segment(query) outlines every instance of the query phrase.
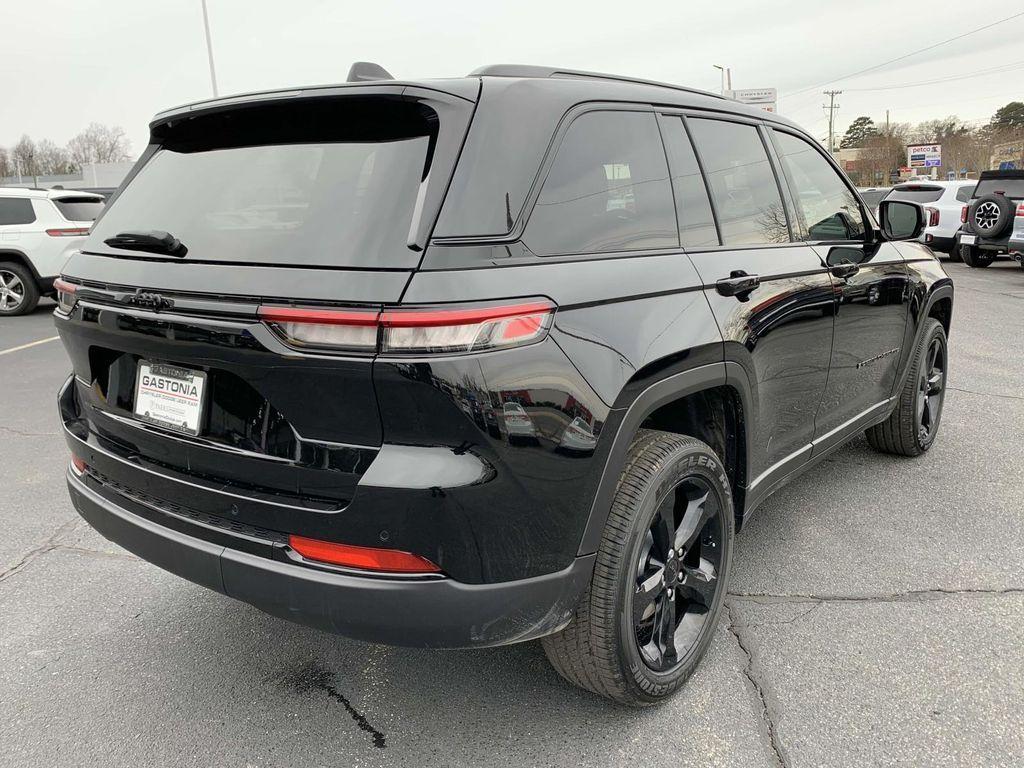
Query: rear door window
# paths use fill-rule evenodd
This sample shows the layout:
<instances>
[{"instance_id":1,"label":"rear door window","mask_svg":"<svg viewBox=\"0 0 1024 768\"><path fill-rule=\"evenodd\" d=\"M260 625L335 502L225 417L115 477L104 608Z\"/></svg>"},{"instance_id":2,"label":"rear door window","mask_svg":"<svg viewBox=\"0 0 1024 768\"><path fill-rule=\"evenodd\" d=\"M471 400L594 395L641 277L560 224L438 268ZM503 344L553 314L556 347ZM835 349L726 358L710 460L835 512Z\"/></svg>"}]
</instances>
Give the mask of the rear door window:
<instances>
[{"instance_id":1,"label":"rear door window","mask_svg":"<svg viewBox=\"0 0 1024 768\"><path fill-rule=\"evenodd\" d=\"M26 198L8 198L0 197L0 225L16 225L32 223L36 220L35 214L30 199Z\"/></svg>"},{"instance_id":2,"label":"rear door window","mask_svg":"<svg viewBox=\"0 0 1024 768\"><path fill-rule=\"evenodd\" d=\"M1007 197L1018 199L1024 198L1024 178L1006 178L1000 178L982 179L978 183L974 196L979 197L986 194L1002 194Z\"/></svg>"},{"instance_id":3,"label":"rear door window","mask_svg":"<svg viewBox=\"0 0 1024 768\"><path fill-rule=\"evenodd\" d=\"M290 107L270 107L198 119L169 134L162 145L124 189L94 228L85 250L108 251L103 241L125 231L156 230L170 233L188 248L188 259L270 264L351 267L413 268L421 256L407 245L418 193L429 168L430 150L437 131L437 115L424 106L369 99Z\"/></svg>"},{"instance_id":4,"label":"rear door window","mask_svg":"<svg viewBox=\"0 0 1024 768\"><path fill-rule=\"evenodd\" d=\"M694 151L681 118L668 116L662 123L666 149L668 156L682 247L697 248L720 245L706 185L695 156Z\"/></svg>"},{"instance_id":5,"label":"rear door window","mask_svg":"<svg viewBox=\"0 0 1024 768\"><path fill-rule=\"evenodd\" d=\"M773 131L778 153L792 188L792 192L801 220L801 233L803 238L812 241L845 240L864 240L866 229L863 214L855 194L824 156L807 141L791 134L779 131Z\"/></svg>"},{"instance_id":6,"label":"rear door window","mask_svg":"<svg viewBox=\"0 0 1024 768\"><path fill-rule=\"evenodd\" d=\"M65 220L77 222L94 221L102 210L105 202L101 199L89 197L80 197L76 198L60 198L52 200Z\"/></svg>"},{"instance_id":7,"label":"rear door window","mask_svg":"<svg viewBox=\"0 0 1024 768\"><path fill-rule=\"evenodd\" d=\"M691 133L705 170L717 213L724 245L772 244L790 241L789 225L779 188L760 134L755 126L727 121L699 118L688 120Z\"/></svg>"},{"instance_id":8,"label":"rear door window","mask_svg":"<svg viewBox=\"0 0 1024 768\"><path fill-rule=\"evenodd\" d=\"M534 253L541 255L594 253L677 247L679 242L668 169L655 115L647 112L596 111L583 114L574 121L564 136L530 217L523 240Z\"/></svg>"},{"instance_id":9,"label":"rear door window","mask_svg":"<svg viewBox=\"0 0 1024 768\"><path fill-rule=\"evenodd\" d=\"M957 201L964 202L970 202L975 185L971 185L969 186L962 186L958 188L955 196Z\"/></svg>"}]
</instances>

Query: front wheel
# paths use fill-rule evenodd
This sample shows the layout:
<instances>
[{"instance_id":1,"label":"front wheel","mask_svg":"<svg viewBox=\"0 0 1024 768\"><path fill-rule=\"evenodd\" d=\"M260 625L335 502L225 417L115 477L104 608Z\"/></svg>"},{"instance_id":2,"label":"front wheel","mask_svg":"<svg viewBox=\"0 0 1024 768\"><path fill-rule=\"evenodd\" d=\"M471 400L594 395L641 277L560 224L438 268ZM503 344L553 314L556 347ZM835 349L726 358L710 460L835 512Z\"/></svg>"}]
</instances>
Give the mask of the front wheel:
<instances>
[{"instance_id":1,"label":"front wheel","mask_svg":"<svg viewBox=\"0 0 1024 768\"><path fill-rule=\"evenodd\" d=\"M928 450L936 438L942 413L948 365L948 352L946 334L940 322L933 318L929 318L915 353L912 366L898 400L896 408L887 420L865 431L869 444L877 451L907 456L917 456Z\"/></svg>"},{"instance_id":2,"label":"front wheel","mask_svg":"<svg viewBox=\"0 0 1024 768\"><path fill-rule=\"evenodd\" d=\"M0 316L13 316L26 314L34 310L38 303L40 295L38 287L30 271L20 264L12 262L0 263Z\"/></svg>"},{"instance_id":3,"label":"front wheel","mask_svg":"<svg viewBox=\"0 0 1024 768\"><path fill-rule=\"evenodd\" d=\"M734 531L734 515L730 486L722 462L709 446L691 437L641 429L630 448L625 469L621 475L596 558L592 580L566 629L542 640L546 654L557 671L571 683L629 706L648 706L665 700L687 681L709 646L723 606L730 569Z\"/></svg>"}]
</instances>

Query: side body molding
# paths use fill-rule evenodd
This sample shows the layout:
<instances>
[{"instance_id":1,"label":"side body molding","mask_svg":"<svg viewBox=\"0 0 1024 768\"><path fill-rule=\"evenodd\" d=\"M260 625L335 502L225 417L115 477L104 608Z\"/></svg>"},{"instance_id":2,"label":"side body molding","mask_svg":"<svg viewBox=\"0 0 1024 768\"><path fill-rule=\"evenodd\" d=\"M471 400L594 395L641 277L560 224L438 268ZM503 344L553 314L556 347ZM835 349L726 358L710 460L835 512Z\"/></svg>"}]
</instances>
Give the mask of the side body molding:
<instances>
[{"instance_id":1,"label":"side body molding","mask_svg":"<svg viewBox=\"0 0 1024 768\"><path fill-rule=\"evenodd\" d=\"M736 362L717 362L696 367L676 373L654 383L640 393L624 412L613 440L594 499L578 553L582 556L597 551L610 508L611 502L626 459L626 455L636 433L645 419L661 406L674 400L714 387L729 386L739 393L744 412L748 413L752 398L746 375ZM750 430L750 419L744 419L744 429ZM750 446L749 434L745 444Z\"/></svg>"}]
</instances>

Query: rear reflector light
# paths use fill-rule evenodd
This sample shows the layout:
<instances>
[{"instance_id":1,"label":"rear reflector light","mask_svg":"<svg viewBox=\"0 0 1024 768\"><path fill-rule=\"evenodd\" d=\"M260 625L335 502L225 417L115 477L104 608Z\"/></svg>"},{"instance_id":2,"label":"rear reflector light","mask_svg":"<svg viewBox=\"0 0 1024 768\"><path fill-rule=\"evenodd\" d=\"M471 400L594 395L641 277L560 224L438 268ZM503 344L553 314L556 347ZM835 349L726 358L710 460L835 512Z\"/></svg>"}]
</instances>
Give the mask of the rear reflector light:
<instances>
[{"instance_id":1,"label":"rear reflector light","mask_svg":"<svg viewBox=\"0 0 1024 768\"><path fill-rule=\"evenodd\" d=\"M70 313L74 307L77 300L77 286L60 278L54 280L53 287L56 293L58 304L61 311L65 313Z\"/></svg>"},{"instance_id":2,"label":"rear reflector light","mask_svg":"<svg viewBox=\"0 0 1024 768\"><path fill-rule=\"evenodd\" d=\"M54 237L61 237L84 236L89 235L89 228L55 228L45 230L47 235Z\"/></svg>"},{"instance_id":3,"label":"rear reflector light","mask_svg":"<svg viewBox=\"0 0 1024 768\"><path fill-rule=\"evenodd\" d=\"M925 211L928 215L928 226L935 226L939 225L940 213L939 209L932 207L926 207Z\"/></svg>"},{"instance_id":4,"label":"rear reflector light","mask_svg":"<svg viewBox=\"0 0 1024 768\"><path fill-rule=\"evenodd\" d=\"M411 553L396 550L365 547L323 541L294 535L289 535L289 545L304 558L330 564L366 570L393 573L439 573L441 568L425 558Z\"/></svg>"},{"instance_id":5,"label":"rear reflector light","mask_svg":"<svg viewBox=\"0 0 1024 768\"><path fill-rule=\"evenodd\" d=\"M1024 201L1018 203L1015 213L1015 217L1024 217Z\"/></svg>"},{"instance_id":6,"label":"rear reflector light","mask_svg":"<svg viewBox=\"0 0 1024 768\"><path fill-rule=\"evenodd\" d=\"M555 305L546 299L517 304L479 307L392 308L379 312L371 310L345 310L264 306L259 309L260 318L269 324L291 345L299 348L390 353L397 354L471 352L505 348L531 343L544 337L551 325Z\"/></svg>"},{"instance_id":7,"label":"rear reflector light","mask_svg":"<svg viewBox=\"0 0 1024 768\"><path fill-rule=\"evenodd\" d=\"M966 223L968 216L968 206L963 206L961 212L961 223Z\"/></svg>"},{"instance_id":8,"label":"rear reflector light","mask_svg":"<svg viewBox=\"0 0 1024 768\"><path fill-rule=\"evenodd\" d=\"M85 461L76 455L72 454L70 464L73 471L76 475L81 476L85 474L88 468L88 466Z\"/></svg>"}]
</instances>

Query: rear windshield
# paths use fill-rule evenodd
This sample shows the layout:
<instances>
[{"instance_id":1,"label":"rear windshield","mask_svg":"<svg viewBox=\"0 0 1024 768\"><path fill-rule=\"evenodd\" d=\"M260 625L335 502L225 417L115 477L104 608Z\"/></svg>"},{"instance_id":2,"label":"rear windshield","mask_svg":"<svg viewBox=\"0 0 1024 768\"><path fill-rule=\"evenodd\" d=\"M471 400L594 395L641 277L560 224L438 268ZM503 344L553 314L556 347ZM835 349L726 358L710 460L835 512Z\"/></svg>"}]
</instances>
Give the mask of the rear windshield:
<instances>
[{"instance_id":1,"label":"rear windshield","mask_svg":"<svg viewBox=\"0 0 1024 768\"><path fill-rule=\"evenodd\" d=\"M160 147L123 191L94 229L85 249L111 252L103 241L123 232L154 230L169 232L187 248L187 259L270 264L354 267L412 268L420 257L407 243L421 181L425 179L437 126L434 112L420 105L391 100L350 99L318 104L275 105L194 119L168 132Z\"/></svg>"},{"instance_id":2,"label":"rear windshield","mask_svg":"<svg viewBox=\"0 0 1024 768\"><path fill-rule=\"evenodd\" d=\"M82 198L67 198L53 199L54 203L63 217L70 221L94 221L102 210L104 206L104 200L88 197Z\"/></svg>"},{"instance_id":3,"label":"rear windshield","mask_svg":"<svg viewBox=\"0 0 1024 768\"><path fill-rule=\"evenodd\" d=\"M885 188L880 190L874 190L862 191L861 195L865 203L872 208L876 207L883 197L885 197L888 191Z\"/></svg>"},{"instance_id":4,"label":"rear windshield","mask_svg":"<svg viewBox=\"0 0 1024 768\"><path fill-rule=\"evenodd\" d=\"M1024 178L996 178L992 179L983 179L979 181L974 194L975 198L987 194L999 193L1009 197L1017 199L1024 198Z\"/></svg>"},{"instance_id":5,"label":"rear windshield","mask_svg":"<svg viewBox=\"0 0 1024 768\"><path fill-rule=\"evenodd\" d=\"M943 188L935 186L911 185L912 186L898 187L894 188L885 198L887 200L898 200L909 201L919 203L927 203L937 201L942 196Z\"/></svg>"}]
</instances>

